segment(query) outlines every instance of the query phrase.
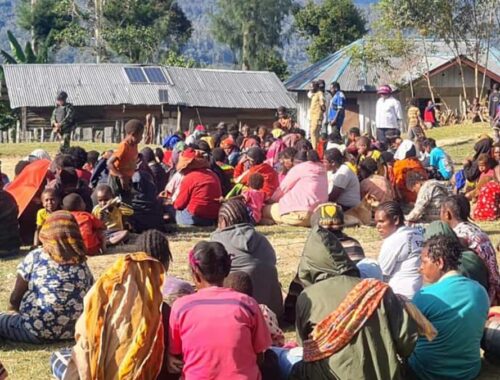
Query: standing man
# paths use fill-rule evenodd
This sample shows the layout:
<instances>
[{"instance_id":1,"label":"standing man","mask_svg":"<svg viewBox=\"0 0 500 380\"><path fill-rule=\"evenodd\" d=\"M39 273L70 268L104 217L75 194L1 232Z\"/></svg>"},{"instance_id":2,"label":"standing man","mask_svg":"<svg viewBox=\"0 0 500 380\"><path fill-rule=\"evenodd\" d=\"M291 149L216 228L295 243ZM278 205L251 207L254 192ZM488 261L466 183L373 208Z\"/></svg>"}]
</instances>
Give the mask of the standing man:
<instances>
[{"instance_id":1,"label":"standing man","mask_svg":"<svg viewBox=\"0 0 500 380\"><path fill-rule=\"evenodd\" d=\"M380 96L376 105L376 118L377 138L378 142L387 143L387 134L393 135L397 134L401 134L403 115L401 104L399 101L392 96L392 91L391 87L387 85L384 85L379 88L377 92Z\"/></svg>"},{"instance_id":2,"label":"standing man","mask_svg":"<svg viewBox=\"0 0 500 380\"><path fill-rule=\"evenodd\" d=\"M320 128L323 121L324 112L326 108L325 105L325 101L323 92L320 89L318 80L311 83L311 102L309 111L310 129L310 138L313 149L316 149L319 137Z\"/></svg>"},{"instance_id":3,"label":"standing man","mask_svg":"<svg viewBox=\"0 0 500 380\"><path fill-rule=\"evenodd\" d=\"M497 113L497 109L500 104L500 86L498 83L494 83L493 86L492 91L489 98L489 110L490 124L494 131L494 139L495 143L500 141L500 122L495 119Z\"/></svg>"},{"instance_id":4,"label":"standing man","mask_svg":"<svg viewBox=\"0 0 500 380\"><path fill-rule=\"evenodd\" d=\"M345 115L345 107L346 99L344 93L340 89L340 84L337 82L332 82L330 86L330 90L333 96L329 105L328 116L328 121L329 127L328 134L332 133L332 129L335 128L341 133Z\"/></svg>"},{"instance_id":5,"label":"standing man","mask_svg":"<svg viewBox=\"0 0 500 380\"><path fill-rule=\"evenodd\" d=\"M56 99L56 106L52 114L51 121L51 125L53 129L51 136L51 140L54 141L57 135L58 139L62 138L62 144L60 148L61 152L63 152L69 148L70 144L71 134L75 125L75 116L73 104L67 102L68 94L61 90Z\"/></svg>"}]
</instances>

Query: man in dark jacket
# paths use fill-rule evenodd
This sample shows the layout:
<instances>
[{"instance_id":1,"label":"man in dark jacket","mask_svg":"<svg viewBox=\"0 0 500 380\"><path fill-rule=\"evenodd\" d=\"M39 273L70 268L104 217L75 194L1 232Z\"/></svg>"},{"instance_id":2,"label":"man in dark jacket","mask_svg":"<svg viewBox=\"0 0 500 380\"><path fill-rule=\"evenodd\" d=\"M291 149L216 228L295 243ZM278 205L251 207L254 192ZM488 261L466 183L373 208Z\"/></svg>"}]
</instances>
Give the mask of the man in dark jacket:
<instances>
[{"instance_id":1,"label":"man in dark jacket","mask_svg":"<svg viewBox=\"0 0 500 380\"><path fill-rule=\"evenodd\" d=\"M62 138L62 144L60 149L63 153L70 145L71 134L75 125L75 113L73 105L67 102L68 94L61 90L56 99L56 106L52 114L51 121L51 125L53 129L51 139L53 142L57 136L58 139Z\"/></svg>"}]
</instances>

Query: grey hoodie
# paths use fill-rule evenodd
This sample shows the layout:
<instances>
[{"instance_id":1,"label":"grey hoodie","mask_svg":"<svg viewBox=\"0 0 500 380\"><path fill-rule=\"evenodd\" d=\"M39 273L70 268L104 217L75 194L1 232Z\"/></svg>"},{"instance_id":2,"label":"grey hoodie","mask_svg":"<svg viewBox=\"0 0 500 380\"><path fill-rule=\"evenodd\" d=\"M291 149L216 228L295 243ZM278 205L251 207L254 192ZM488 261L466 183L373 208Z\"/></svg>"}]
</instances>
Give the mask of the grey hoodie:
<instances>
[{"instance_id":1,"label":"grey hoodie","mask_svg":"<svg viewBox=\"0 0 500 380\"><path fill-rule=\"evenodd\" d=\"M249 224L238 224L216 231L212 234L211 239L224 245L229 254L234 255L232 262L231 272L242 271L248 273L252 280L254 294L253 296L259 304L266 304L279 318L283 311L283 303L281 289L278 279L278 275L276 267L276 257L274 249L265 236L255 230L253 226Z\"/></svg>"}]
</instances>

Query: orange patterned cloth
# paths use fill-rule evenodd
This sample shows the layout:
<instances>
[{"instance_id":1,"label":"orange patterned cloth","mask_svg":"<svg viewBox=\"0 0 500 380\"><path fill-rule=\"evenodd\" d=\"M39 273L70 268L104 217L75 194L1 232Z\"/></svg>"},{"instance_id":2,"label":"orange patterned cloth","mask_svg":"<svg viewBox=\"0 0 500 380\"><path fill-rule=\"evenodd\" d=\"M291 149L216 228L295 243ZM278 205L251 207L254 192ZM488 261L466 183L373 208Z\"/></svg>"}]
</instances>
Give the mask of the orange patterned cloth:
<instances>
[{"instance_id":1,"label":"orange patterned cloth","mask_svg":"<svg viewBox=\"0 0 500 380\"><path fill-rule=\"evenodd\" d=\"M84 243L77 221L69 211L60 210L51 213L42 226L39 237L43 247L44 252L48 254L54 261L61 265L76 264L80 263L86 260L86 256L87 252Z\"/></svg>"},{"instance_id":2,"label":"orange patterned cloth","mask_svg":"<svg viewBox=\"0 0 500 380\"><path fill-rule=\"evenodd\" d=\"M84 311L77 323L75 331L76 342L64 379L101 380L148 380L157 378L163 362L164 338L161 308L162 302L162 289L164 274L163 264L144 253L140 252L120 257L96 282L84 299Z\"/></svg>"},{"instance_id":3,"label":"orange patterned cloth","mask_svg":"<svg viewBox=\"0 0 500 380\"><path fill-rule=\"evenodd\" d=\"M378 307L389 285L375 279L364 279L353 288L335 311L330 314L319 323L314 328L309 339L304 342L304 362L312 362L327 358L339 351L347 345L372 315Z\"/></svg>"}]
</instances>

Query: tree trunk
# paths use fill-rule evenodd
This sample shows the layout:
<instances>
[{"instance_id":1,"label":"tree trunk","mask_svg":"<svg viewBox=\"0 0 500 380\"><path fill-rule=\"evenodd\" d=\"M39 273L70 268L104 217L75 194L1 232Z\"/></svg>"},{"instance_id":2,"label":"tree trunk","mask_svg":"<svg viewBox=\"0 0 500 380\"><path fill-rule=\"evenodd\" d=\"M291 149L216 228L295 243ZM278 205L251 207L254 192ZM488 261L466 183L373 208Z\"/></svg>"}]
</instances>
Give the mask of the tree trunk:
<instances>
[{"instance_id":1,"label":"tree trunk","mask_svg":"<svg viewBox=\"0 0 500 380\"><path fill-rule=\"evenodd\" d=\"M31 42L33 51L37 56L38 52L38 44L36 40L35 35L34 26L32 22L31 28L31 32L30 30L31 36ZM38 0L31 0L31 10L33 13L33 9L36 4L36 1Z\"/></svg>"},{"instance_id":2,"label":"tree trunk","mask_svg":"<svg viewBox=\"0 0 500 380\"><path fill-rule=\"evenodd\" d=\"M431 84L429 72L430 72L430 68L427 51L427 47L426 42L424 37L422 37L422 41L424 50L424 55L426 67L426 71L425 76L428 88L431 98L432 102L435 103L435 98L433 89Z\"/></svg>"},{"instance_id":3,"label":"tree trunk","mask_svg":"<svg viewBox=\"0 0 500 380\"><path fill-rule=\"evenodd\" d=\"M484 89L486 78L486 74L488 67L491 39L491 31L493 27L493 12L490 12L489 26L488 31L487 43L486 52L485 64L484 69L482 81L480 93L480 98L484 97L483 96Z\"/></svg>"},{"instance_id":4,"label":"tree trunk","mask_svg":"<svg viewBox=\"0 0 500 380\"><path fill-rule=\"evenodd\" d=\"M243 34L242 51L241 53L242 57L241 61L242 66L242 70L247 71L245 70L250 70L249 60L250 40L250 31L248 26L249 26L248 22L244 22L243 27Z\"/></svg>"}]
</instances>

